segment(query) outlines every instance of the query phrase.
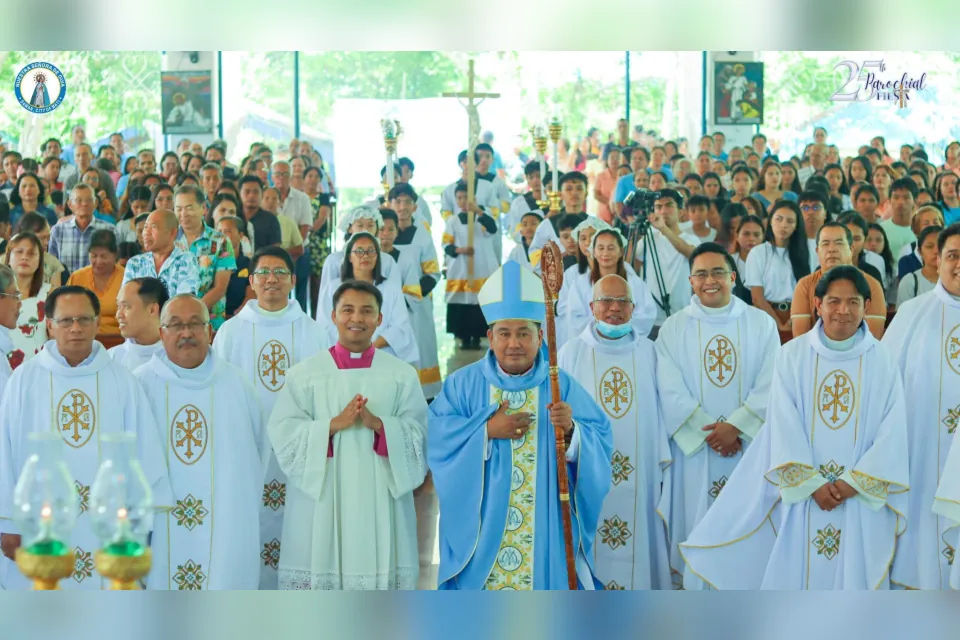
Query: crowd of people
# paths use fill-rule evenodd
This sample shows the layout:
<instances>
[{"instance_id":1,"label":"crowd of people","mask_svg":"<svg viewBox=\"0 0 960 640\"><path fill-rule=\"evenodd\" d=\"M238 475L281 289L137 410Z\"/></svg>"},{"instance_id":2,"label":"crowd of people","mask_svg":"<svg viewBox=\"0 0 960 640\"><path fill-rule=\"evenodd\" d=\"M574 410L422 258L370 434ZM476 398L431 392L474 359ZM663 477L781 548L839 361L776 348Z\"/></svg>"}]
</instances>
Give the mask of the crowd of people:
<instances>
[{"instance_id":1,"label":"crowd of people","mask_svg":"<svg viewBox=\"0 0 960 640\"><path fill-rule=\"evenodd\" d=\"M575 151L565 142L557 164L523 157L521 184L500 159L489 136L475 148L475 176L464 151L440 199L441 242L434 244L430 206L411 184L415 167L408 157L380 171L387 193L334 217L335 185L316 150L298 139L277 152L258 142L235 167L222 140L203 148L184 139L174 151L128 150L120 133L94 152L79 126L68 149L52 137L34 158L5 149L0 188L0 351L0 539L3 588L26 586L12 559L36 531L14 519L13 487L30 452L29 434L54 428L64 440L80 513L71 541L78 561L69 586L99 589L90 554L101 545L86 513L104 438L135 433L137 457L154 492L152 589L564 589L572 566L579 589L789 589L960 588L952 567L960 514L960 455L950 447L960 412L960 143L950 143L940 168L920 148L905 144L894 161L880 136L845 158L820 127L800 158L779 159L759 132L748 147L727 148L724 134L703 135L694 154L684 141L661 141L622 120L606 144L591 130ZM465 350L486 350L479 361L440 377L433 292L442 283L448 331ZM564 277L556 301L544 301L540 257L558 247ZM570 495L561 495L555 439L563 434ZM546 350L544 323L555 316L555 338ZM575 525L565 541L565 504ZM551 371L547 350L556 351L560 369ZM440 567L431 567L439 535Z\"/></svg>"}]
</instances>

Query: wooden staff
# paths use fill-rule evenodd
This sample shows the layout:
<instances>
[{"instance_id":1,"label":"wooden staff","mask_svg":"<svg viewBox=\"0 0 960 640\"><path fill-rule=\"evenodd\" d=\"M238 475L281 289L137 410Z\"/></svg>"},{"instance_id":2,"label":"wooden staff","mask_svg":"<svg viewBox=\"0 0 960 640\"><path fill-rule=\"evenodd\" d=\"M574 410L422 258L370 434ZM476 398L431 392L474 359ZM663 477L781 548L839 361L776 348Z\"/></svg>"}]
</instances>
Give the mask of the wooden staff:
<instances>
[{"instance_id":1,"label":"wooden staff","mask_svg":"<svg viewBox=\"0 0 960 640\"><path fill-rule=\"evenodd\" d=\"M559 383L559 369L557 363L557 348L554 309L563 281L563 266L561 253L556 243L550 241L543 248L540 261L545 302L545 319L549 358L549 372L551 387L551 402L555 404L562 401ZM568 475L567 476L565 434L562 428L555 427L555 439L557 466L557 477L561 510L569 589L578 591L578 586L573 545Z\"/></svg>"}]
</instances>

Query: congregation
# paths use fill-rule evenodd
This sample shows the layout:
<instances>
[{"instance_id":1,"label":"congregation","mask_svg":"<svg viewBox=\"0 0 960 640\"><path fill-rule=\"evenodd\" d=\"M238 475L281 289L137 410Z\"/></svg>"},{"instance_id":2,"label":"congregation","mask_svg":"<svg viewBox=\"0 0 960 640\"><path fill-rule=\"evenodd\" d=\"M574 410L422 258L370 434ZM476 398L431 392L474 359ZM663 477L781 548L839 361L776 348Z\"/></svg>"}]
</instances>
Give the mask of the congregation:
<instances>
[{"instance_id":1,"label":"congregation","mask_svg":"<svg viewBox=\"0 0 960 640\"><path fill-rule=\"evenodd\" d=\"M699 589L960 589L954 557L960 531L960 450L951 447L960 409L960 142L950 142L938 167L921 147L905 143L893 158L882 135L845 157L820 126L800 156L780 159L758 132L747 147L728 147L723 132L701 137L696 151L621 120L606 143L594 130L555 159L519 157L507 167L488 138L462 154L435 217L406 157L380 171L386 188L359 206L338 212L335 181L311 143L295 139L278 151L257 142L235 167L222 140L203 147L184 139L173 152L128 148L119 132L95 151L78 126L68 148L52 137L38 151L3 149L0 197L0 544L0 588L30 588L13 561L27 534L18 523L13 494L34 432L58 432L76 489L75 570L63 588L102 589L91 558L99 543L88 509L104 437L130 433L156 508L149 536L154 558L146 589L382 590ZM480 359L442 376L437 337L443 330ZM563 280L554 301L543 285L551 244L560 250ZM437 304L445 305L445 327L436 326Z\"/></svg>"}]
</instances>

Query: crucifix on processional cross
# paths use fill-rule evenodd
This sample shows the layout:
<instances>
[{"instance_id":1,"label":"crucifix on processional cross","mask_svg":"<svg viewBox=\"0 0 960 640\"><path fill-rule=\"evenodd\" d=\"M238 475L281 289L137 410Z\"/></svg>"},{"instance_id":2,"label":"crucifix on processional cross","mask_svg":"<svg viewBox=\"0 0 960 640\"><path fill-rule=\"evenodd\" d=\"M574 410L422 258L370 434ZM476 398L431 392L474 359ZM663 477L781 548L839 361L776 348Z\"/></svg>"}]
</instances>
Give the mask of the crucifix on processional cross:
<instances>
[{"instance_id":1,"label":"crucifix on processional cross","mask_svg":"<svg viewBox=\"0 0 960 640\"><path fill-rule=\"evenodd\" d=\"M468 228L468 247L472 249L475 241L474 236L475 213L470 209L469 204L476 204L476 163L475 159L476 147L479 143L480 129L479 113L477 108L486 98L499 98L501 94L489 93L476 93L475 87L474 60L470 60L468 66L468 87L466 92L446 92L441 95L446 98L467 99L466 103L460 102L467 109L469 126L467 160L467 172ZM474 255L468 254L468 289L472 284L474 277Z\"/></svg>"},{"instance_id":2,"label":"crucifix on processional cross","mask_svg":"<svg viewBox=\"0 0 960 640\"><path fill-rule=\"evenodd\" d=\"M909 99L908 90L901 83L895 95L899 96L899 108L905 108L906 104L905 101Z\"/></svg>"}]
</instances>

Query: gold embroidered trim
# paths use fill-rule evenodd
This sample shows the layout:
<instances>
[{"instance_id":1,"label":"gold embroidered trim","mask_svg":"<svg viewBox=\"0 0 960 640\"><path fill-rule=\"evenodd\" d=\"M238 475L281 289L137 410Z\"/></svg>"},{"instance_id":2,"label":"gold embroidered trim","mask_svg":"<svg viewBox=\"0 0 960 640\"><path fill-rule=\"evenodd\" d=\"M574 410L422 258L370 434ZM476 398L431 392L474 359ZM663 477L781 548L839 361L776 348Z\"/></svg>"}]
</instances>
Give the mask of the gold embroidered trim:
<instances>
[{"instance_id":1,"label":"gold embroidered trim","mask_svg":"<svg viewBox=\"0 0 960 640\"><path fill-rule=\"evenodd\" d=\"M780 489L798 487L815 475L816 471L811 467L797 463L789 463L771 471L767 475L773 474L780 481L775 483Z\"/></svg>"},{"instance_id":2,"label":"gold embroidered trim","mask_svg":"<svg viewBox=\"0 0 960 640\"><path fill-rule=\"evenodd\" d=\"M889 492L890 482L875 478L866 474L853 470L850 475L864 491L872 496L885 500Z\"/></svg>"}]
</instances>

